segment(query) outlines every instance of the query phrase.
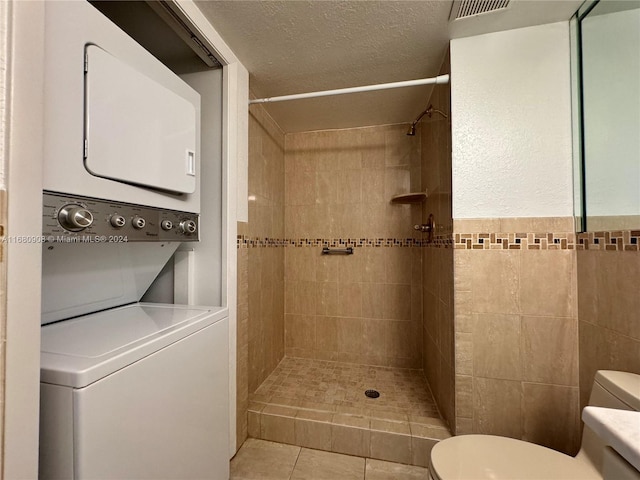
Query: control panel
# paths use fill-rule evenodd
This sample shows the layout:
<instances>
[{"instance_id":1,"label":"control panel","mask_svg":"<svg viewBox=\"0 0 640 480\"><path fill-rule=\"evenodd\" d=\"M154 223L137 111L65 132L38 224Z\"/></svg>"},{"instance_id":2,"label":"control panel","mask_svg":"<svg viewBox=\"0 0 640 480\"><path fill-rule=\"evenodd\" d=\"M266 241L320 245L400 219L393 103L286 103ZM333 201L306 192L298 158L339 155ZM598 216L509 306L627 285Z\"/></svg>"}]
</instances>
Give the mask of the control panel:
<instances>
[{"instance_id":1,"label":"control panel","mask_svg":"<svg viewBox=\"0 0 640 480\"><path fill-rule=\"evenodd\" d=\"M70 196L46 191L43 196L43 242L74 242L109 243L171 241L183 242L198 241L199 225L199 218L197 214L135 205L107 200L101 200L84 197Z\"/></svg>"}]
</instances>

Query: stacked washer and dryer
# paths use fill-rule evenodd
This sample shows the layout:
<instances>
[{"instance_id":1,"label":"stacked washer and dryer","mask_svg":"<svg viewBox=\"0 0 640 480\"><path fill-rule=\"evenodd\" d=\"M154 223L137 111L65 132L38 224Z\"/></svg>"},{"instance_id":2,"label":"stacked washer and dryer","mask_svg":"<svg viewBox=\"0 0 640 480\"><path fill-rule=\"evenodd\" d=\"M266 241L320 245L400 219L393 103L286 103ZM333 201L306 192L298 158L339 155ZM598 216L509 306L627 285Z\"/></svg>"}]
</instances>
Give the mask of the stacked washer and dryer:
<instances>
[{"instance_id":1,"label":"stacked washer and dryer","mask_svg":"<svg viewBox=\"0 0 640 480\"><path fill-rule=\"evenodd\" d=\"M200 95L87 2L46 2L45 137L43 243L40 479L228 479L229 435L228 321L226 308L138 302L181 244L199 241L200 204L199 185Z\"/></svg>"}]
</instances>

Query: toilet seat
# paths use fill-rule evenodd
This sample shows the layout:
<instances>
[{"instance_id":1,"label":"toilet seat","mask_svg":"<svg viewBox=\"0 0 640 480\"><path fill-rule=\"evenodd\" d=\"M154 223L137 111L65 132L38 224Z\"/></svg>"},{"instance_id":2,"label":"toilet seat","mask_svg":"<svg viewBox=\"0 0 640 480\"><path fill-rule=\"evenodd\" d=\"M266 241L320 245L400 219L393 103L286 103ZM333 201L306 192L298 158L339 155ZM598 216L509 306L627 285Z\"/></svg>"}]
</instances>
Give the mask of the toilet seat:
<instances>
[{"instance_id":1,"label":"toilet seat","mask_svg":"<svg viewBox=\"0 0 640 480\"><path fill-rule=\"evenodd\" d=\"M586 463L548 448L516 439L487 435L463 435L443 440L432 448L429 470L433 480L581 480L602 478L595 469Z\"/></svg>"}]
</instances>

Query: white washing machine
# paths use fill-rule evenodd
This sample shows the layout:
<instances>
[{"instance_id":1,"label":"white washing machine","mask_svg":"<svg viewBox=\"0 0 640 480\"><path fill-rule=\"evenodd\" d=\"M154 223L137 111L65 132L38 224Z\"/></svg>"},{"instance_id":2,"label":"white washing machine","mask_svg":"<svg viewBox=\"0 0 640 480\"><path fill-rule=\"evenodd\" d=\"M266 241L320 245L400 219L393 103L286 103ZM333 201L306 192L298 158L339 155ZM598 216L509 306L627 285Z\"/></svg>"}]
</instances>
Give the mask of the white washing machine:
<instances>
[{"instance_id":1,"label":"white washing machine","mask_svg":"<svg viewBox=\"0 0 640 480\"><path fill-rule=\"evenodd\" d=\"M137 303L42 326L40 479L207 479L222 480L228 478L228 325L226 309L222 308Z\"/></svg>"},{"instance_id":2,"label":"white washing machine","mask_svg":"<svg viewBox=\"0 0 640 480\"><path fill-rule=\"evenodd\" d=\"M173 291L162 296L168 304L138 303L180 246L200 240L200 95L86 1L45 2L45 150L43 184L42 317L40 459L39 478L72 480L117 479L227 480L229 472L229 328L226 308L172 305ZM199 258L200 265L211 265L211 276L220 277L221 259Z\"/></svg>"}]
</instances>

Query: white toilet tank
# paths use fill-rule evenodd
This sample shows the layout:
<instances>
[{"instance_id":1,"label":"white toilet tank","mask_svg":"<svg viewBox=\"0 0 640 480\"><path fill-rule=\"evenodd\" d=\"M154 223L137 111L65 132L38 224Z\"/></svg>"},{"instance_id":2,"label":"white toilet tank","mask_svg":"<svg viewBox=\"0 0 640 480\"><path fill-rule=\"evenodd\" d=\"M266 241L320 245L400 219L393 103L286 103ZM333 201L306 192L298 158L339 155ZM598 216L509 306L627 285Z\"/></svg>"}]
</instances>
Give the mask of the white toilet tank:
<instances>
[{"instance_id":1,"label":"white toilet tank","mask_svg":"<svg viewBox=\"0 0 640 480\"><path fill-rule=\"evenodd\" d=\"M590 406L627 410L640 411L640 375L625 372L601 370L596 372L589 401ZM585 425L583 432L581 448L575 459L590 463L597 471L602 472L603 453L605 446L602 441L589 427Z\"/></svg>"},{"instance_id":2,"label":"white toilet tank","mask_svg":"<svg viewBox=\"0 0 640 480\"><path fill-rule=\"evenodd\" d=\"M640 411L640 376L635 374L625 372L601 370L596 373L589 402L589 406L597 406L601 407Z\"/></svg>"}]
</instances>

